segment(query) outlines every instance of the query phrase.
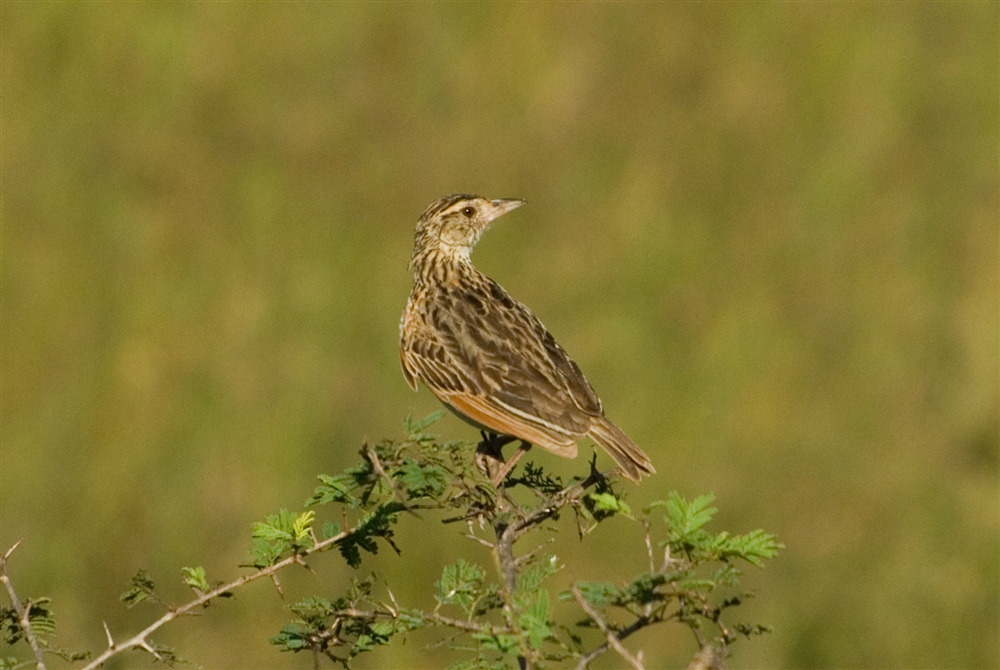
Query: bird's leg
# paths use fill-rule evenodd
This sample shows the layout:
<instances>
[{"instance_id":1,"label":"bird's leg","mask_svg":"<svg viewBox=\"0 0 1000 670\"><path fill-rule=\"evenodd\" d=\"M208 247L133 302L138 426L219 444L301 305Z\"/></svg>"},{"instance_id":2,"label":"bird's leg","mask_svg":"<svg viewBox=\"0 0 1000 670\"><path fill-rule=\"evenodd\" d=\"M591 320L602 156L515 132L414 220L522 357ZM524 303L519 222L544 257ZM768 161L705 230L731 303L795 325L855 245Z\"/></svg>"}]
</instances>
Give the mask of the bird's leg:
<instances>
[{"instance_id":1,"label":"bird's leg","mask_svg":"<svg viewBox=\"0 0 1000 670\"><path fill-rule=\"evenodd\" d=\"M518 449L511 457L499 470L491 479L494 486L499 486L508 473L513 469L520 458L530 449L532 445L526 441L522 440Z\"/></svg>"},{"instance_id":2,"label":"bird's leg","mask_svg":"<svg viewBox=\"0 0 1000 670\"><path fill-rule=\"evenodd\" d=\"M507 435L500 435L481 430L482 440L478 445L475 458L477 467L488 477L492 480L497 469L502 470L501 466L504 462L502 454L502 447L518 438ZM503 470L505 474L510 470Z\"/></svg>"}]
</instances>

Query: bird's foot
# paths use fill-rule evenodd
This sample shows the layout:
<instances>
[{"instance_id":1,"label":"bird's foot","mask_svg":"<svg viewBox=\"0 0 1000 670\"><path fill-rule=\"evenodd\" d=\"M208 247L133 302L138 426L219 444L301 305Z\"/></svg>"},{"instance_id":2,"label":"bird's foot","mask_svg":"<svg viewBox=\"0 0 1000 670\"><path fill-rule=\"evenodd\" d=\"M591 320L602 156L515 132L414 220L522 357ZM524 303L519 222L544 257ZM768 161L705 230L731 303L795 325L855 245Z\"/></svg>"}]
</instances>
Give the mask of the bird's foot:
<instances>
[{"instance_id":1,"label":"bird's foot","mask_svg":"<svg viewBox=\"0 0 1000 670\"><path fill-rule=\"evenodd\" d=\"M531 448L531 444L522 440L518 449L507 462L502 464L498 471L491 478L492 483L498 488L503 480L510 472L523 455Z\"/></svg>"},{"instance_id":2,"label":"bird's foot","mask_svg":"<svg viewBox=\"0 0 1000 670\"><path fill-rule=\"evenodd\" d=\"M498 486L515 465L525 451L529 450L531 445L522 440L518 451L513 454L510 461L505 461L502 454L502 447L518 438L511 436L481 431L482 440L477 447L475 458L477 466L483 474L490 478L494 485Z\"/></svg>"}]
</instances>

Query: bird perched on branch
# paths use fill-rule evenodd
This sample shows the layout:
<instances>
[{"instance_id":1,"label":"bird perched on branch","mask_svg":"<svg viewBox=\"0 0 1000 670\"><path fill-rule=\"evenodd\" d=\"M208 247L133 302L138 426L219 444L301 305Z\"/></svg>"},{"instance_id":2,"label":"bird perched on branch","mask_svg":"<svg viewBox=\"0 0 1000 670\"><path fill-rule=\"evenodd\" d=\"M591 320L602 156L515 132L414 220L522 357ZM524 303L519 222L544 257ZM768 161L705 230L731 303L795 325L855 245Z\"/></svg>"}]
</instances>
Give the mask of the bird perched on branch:
<instances>
[{"instance_id":1,"label":"bird perched on branch","mask_svg":"<svg viewBox=\"0 0 1000 670\"><path fill-rule=\"evenodd\" d=\"M497 485L532 444L569 459L577 456L577 441L587 436L606 450L629 480L638 483L641 476L656 472L646 454L605 417L600 399L577 366L528 307L514 300L502 287L474 267L469 256L476 242L495 219L525 204L519 199L490 200L479 196L458 194L437 200L424 211L418 222L410 267L414 272L414 285L401 319L400 355L405 379L415 391L419 379L454 413L484 431L476 459L503 463L500 447L516 439L522 440L519 450L491 476Z\"/></svg>"}]
</instances>

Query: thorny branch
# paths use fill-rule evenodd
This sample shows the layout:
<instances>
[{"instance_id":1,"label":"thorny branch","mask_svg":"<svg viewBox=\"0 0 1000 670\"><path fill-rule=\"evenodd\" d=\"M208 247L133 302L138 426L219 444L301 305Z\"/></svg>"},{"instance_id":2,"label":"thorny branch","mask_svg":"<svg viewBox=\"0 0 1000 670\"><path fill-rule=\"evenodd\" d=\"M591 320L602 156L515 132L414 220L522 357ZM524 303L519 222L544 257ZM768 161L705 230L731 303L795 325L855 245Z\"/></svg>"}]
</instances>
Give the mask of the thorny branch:
<instances>
[{"instance_id":1,"label":"thorny branch","mask_svg":"<svg viewBox=\"0 0 1000 670\"><path fill-rule=\"evenodd\" d=\"M108 647L82 670L96 670L111 658L127 650L139 648L162 660L148 638L163 626L204 606L214 599L261 578L276 579L276 573L293 564L305 565L304 558L329 549L349 536L353 531L348 529L284 559L208 591L179 607L171 608L162 616L137 634L121 642L115 642L107 628ZM520 560L514 556L513 544L532 527L550 518L569 503L582 497L586 489L606 478L605 474L594 472L585 479L565 488L549 498L546 503L528 515L520 514L522 518L513 525L497 526L497 543L478 540L493 549L504 577L506 607L509 627L516 632L511 595L515 588ZM431 612L425 618L435 624L472 632L488 632L492 629ZM392 482L373 450L369 449L365 455L372 464L378 476ZM391 612L366 612L354 611L358 614L369 614L373 617L393 616ZM523 668L533 667L529 660L521 658L520 662ZM343 616L352 616L352 610L345 610ZM43 670L44 666L39 659L39 668ZM35 655L40 658L40 651Z\"/></svg>"},{"instance_id":2,"label":"thorny branch","mask_svg":"<svg viewBox=\"0 0 1000 670\"><path fill-rule=\"evenodd\" d=\"M267 577L273 579L277 572L293 564L305 566L304 558L329 549L353 533L353 529L347 529L308 548L285 558L271 565L253 572L201 594L196 598L179 607L171 608L160 618L132 637L122 642L115 643L110 633L106 630L109 643L105 651L93 659L83 670L95 670L111 658L124 651L136 648L143 649L159 659L161 658L149 642L149 636L166 624L207 604L212 600L256 580Z\"/></svg>"},{"instance_id":3,"label":"thorny branch","mask_svg":"<svg viewBox=\"0 0 1000 670\"><path fill-rule=\"evenodd\" d=\"M571 588L572 597L584 611L597 625L605 636L609 645L627 662L636 670L645 670L641 660L631 653L622 645L618 634L611 630L599 611L586 601L578 587L575 583ZM589 660L585 662L581 660L580 668L585 668Z\"/></svg>"},{"instance_id":4,"label":"thorny branch","mask_svg":"<svg viewBox=\"0 0 1000 670\"><path fill-rule=\"evenodd\" d=\"M565 488L549 498L539 508L526 515L521 508L507 498L506 493L498 498L497 510L502 513L511 510L521 517L519 521L509 523L496 517L492 519L497 538L492 547L494 558L503 577L501 595L504 601L504 618L510 630L516 634L525 650L529 649L522 632L516 622L519 613L514 602L513 594L517 587L517 579L520 567L540 548L538 546L519 558L514 554L514 544L530 529L555 515L571 501L579 499L587 488L604 477L596 472L583 481ZM534 666L533 658L523 652L518 658L519 668L523 670L531 670Z\"/></svg>"},{"instance_id":5,"label":"thorny branch","mask_svg":"<svg viewBox=\"0 0 1000 670\"><path fill-rule=\"evenodd\" d=\"M562 509L574 502L578 502L583 496L586 490L599 482L605 481L620 470L615 469L604 473L594 471L585 479L575 484L568 486L552 496L541 506L512 527L515 535L514 542L532 527L551 518Z\"/></svg>"},{"instance_id":6,"label":"thorny branch","mask_svg":"<svg viewBox=\"0 0 1000 670\"><path fill-rule=\"evenodd\" d=\"M36 670L45 670L44 652L35 634L30 621L30 601L26 606L19 600L12 583L7 573L7 561L20 543L20 539L6 551L0 558L0 579L6 588L11 599L22 630L35 658L36 664Z\"/></svg>"},{"instance_id":7,"label":"thorny branch","mask_svg":"<svg viewBox=\"0 0 1000 670\"><path fill-rule=\"evenodd\" d=\"M334 613L334 623L329 627L325 637L329 639L335 636L334 630L344 620L348 618L367 621L373 621L379 619L399 619L400 613L385 609L363 610L352 608L347 608ZM429 612L421 611L419 616L424 620L439 626L444 626L467 632L482 633L493 633L495 628L487 624L481 624L470 621L445 616L433 611Z\"/></svg>"},{"instance_id":8,"label":"thorny branch","mask_svg":"<svg viewBox=\"0 0 1000 670\"><path fill-rule=\"evenodd\" d=\"M622 629L616 636L619 641L625 639L634 633L649 625L662 621L664 619L655 619L648 617L640 617L630 625ZM610 642L606 641L581 657L576 667L576 670L584 670L588 667L589 663L601 655L607 652L611 647Z\"/></svg>"},{"instance_id":9,"label":"thorny branch","mask_svg":"<svg viewBox=\"0 0 1000 670\"><path fill-rule=\"evenodd\" d=\"M682 575L693 575L697 566L717 561L722 546L731 558L742 558L759 566L760 558L772 558L781 545L760 530L746 536L712 535L699 529L711 519L710 495L688 502L672 491L670 501L657 501L641 515L633 515L607 481L616 471L599 472L593 460L589 476L568 485L526 465L524 475L509 478L499 490L477 477L469 477L459 448L428 444L433 437L418 435L402 445L390 442L363 448L366 463L335 477L323 477L308 505L335 502L343 505L343 530L321 541L312 528L312 516L293 531L295 541L274 555L286 557L216 588L194 587L197 598L169 610L139 633L116 643L106 625L107 648L82 670L95 670L123 651L139 648L170 664L172 657L158 652L149 637L169 622L193 612L249 583L266 577L277 583L277 574L291 564L306 566L305 558L338 545L351 565L360 564L359 549L374 553L370 543L380 537L394 547L388 514L415 510L460 511L442 522L465 521L468 528L463 535L489 550L499 583L486 581L481 567L473 564L477 576L465 577L465 620L434 611L400 608L390 590L391 604L368 597L371 584L334 603L319 597L305 599L299 618L271 640L286 651L314 650L316 664L322 655L346 665L359 653L387 643L391 636L428 625L452 629L455 636L471 637L480 663L516 657L521 670L530 670L538 664L574 660L577 670L585 670L593 660L612 649L634 670L645 670L643 657L628 650L621 642L643 628L675 620L692 626L700 648L689 669L724 670L729 632L719 621L719 613L739 599L711 608L707 590L683 585ZM567 629L550 621L549 591L538 584L550 574L543 565L556 570L556 557L537 558L552 539L534 541L518 555L514 544L568 510L576 513L581 539L593 525L618 512L642 524L649 572L622 586L576 583L559 598L574 600L587 616L581 625L599 629L604 638L588 651L579 636L562 639L556 631ZM6 561L16 546L1 557L0 576L14 601L16 614L40 669L44 670L43 649L30 625L30 611L18 601L6 573ZM653 543L648 510L656 506L667 510L669 527L685 539ZM705 618L720 628L723 648L715 648L699 635L694 618ZM626 625L610 624L605 610L618 607L635 617ZM536 497L534 504L520 504L513 494L526 491ZM355 525L348 523L347 508L367 512ZM463 602L439 595L439 607ZM656 546L663 547L662 565L657 568ZM671 547L684 552L685 559L671 557ZM340 658L333 650L346 648L350 654ZM301 541L306 530L312 536L311 544ZM706 552L692 559L693 548Z\"/></svg>"}]
</instances>

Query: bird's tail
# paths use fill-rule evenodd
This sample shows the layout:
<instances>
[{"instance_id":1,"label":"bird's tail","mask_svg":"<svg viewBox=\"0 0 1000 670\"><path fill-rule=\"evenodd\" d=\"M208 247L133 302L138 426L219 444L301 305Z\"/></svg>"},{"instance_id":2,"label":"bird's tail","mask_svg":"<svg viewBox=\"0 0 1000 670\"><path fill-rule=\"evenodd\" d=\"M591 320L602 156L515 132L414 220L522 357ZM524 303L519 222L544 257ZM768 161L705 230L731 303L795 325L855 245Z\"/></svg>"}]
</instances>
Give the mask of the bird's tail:
<instances>
[{"instance_id":1,"label":"bird's tail","mask_svg":"<svg viewBox=\"0 0 1000 670\"><path fill-rule=\"evenodd\" d=\"M655 473L655 469L647 455L622 431L603 416L594 420L587 435L608 453L622 470L624 475L634 483L639 483L641 476Z\"/></svg>"}]
</instances>

